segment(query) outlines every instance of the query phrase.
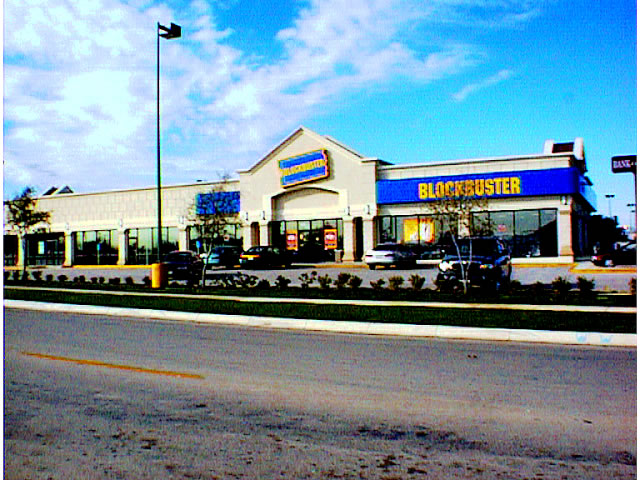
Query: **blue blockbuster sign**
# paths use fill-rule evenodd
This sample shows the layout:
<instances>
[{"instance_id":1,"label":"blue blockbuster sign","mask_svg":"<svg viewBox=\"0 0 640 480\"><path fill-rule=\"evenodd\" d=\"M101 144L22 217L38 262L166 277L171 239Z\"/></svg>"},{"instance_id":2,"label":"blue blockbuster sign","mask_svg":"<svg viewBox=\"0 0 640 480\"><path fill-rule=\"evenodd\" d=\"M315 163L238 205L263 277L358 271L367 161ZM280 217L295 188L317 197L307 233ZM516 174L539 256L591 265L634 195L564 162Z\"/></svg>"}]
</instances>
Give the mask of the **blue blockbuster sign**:
<instances>
[{"instance_id":1,"label":"blue blockbuster sign","mask_svg":"<svg viewBox=\"0 0 640 480\"><path fill-rule=\"evenodd\" d=\"M196 195L196 214L201 215L226 214L232 214L240 212L240 191L232 191L230 192L215 192Z\"/></svg>"},{"instance_id":2,"label":"blue blockbuster sign","mask_svg":"<svg viewBox=\"0 0 640 480\"><path fill-rule=\"evenodd\" d=\"M392 180L381 180L377 182L377 204L393 204L431 202L451 198L498 198L553 195L568 195L581 194L595 209L595 197L584 177L577 168L561 168L557 169L533 170L462 175L416 178Z\"/></svg>"},{"instance_id":3,"label":"blue blockbuster sign","mask_svg":"<svg viewBox=\"0 0 640 480\"><path fill-rule=\"evenodd\" d=\"M282 187L288 187L325 178L329 176L329 163L327 154L325 150L318 150L312 152L281 160L279 164L281 175L281 183Z\"/></svg>"}]
</instances>

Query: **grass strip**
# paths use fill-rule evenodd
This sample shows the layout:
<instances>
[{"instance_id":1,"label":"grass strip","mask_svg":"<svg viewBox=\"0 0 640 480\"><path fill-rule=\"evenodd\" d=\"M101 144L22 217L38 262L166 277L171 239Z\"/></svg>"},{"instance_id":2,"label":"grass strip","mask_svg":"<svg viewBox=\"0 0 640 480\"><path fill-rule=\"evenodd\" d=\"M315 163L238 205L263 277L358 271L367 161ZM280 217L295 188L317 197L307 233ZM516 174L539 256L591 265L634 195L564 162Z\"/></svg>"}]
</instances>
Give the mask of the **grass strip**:
<instances>
[{"instance_id":1,"label":"grass strip","mask_svg":"<svg viewBox=\"0 0 640 480\"><path fill-rule=\"evenodd\" d=\"M636 314L589 312L559 312L528 310L473 309L421 308L406 307L338 305L334 304L309 304L289 303L283 300L271 303L238 302L233 300L220 300L142 295L126 295L71 292L45 291L33 288L26 290L5 289L4 295L8 299L116 307L236 315L364 322L496 328L617 333L636 333Z\"/></svg>"}]
</instances>

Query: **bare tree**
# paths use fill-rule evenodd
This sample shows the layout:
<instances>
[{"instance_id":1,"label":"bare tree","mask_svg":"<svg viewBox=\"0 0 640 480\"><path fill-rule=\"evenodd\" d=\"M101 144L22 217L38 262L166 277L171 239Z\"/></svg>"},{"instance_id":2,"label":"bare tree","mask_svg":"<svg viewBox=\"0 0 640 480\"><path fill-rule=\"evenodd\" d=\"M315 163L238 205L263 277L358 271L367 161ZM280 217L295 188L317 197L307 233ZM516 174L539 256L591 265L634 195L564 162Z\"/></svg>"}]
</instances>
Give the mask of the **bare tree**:
<instances>
[{"instance_id":1,"label":"bare tree","mask_svg":"<svg viewBox=\"0 0 640 480\"><path fill-rule=\"evenodd\" d=\"M229 174L223 174L219 182L212 186L208 193L198 194L194 203L189 209L188 218L190 222L198 232L206 256L202 271L201 282L203 287L205 282L206 262L215 246L225 243L225 240L236 227L241 224L238 214L240 201L239 192L231 190Z\"/></svg>"},{"instance_id":2,"label":"bare tree","mask_svg":"<svg viewBox=\"0 0 640 480\"><path fill-rule=\"evenodd\" d=\"M429 212L436 215L440 226L440 230L453 245L460 265L464 293L468 293L469 281L469 270L473 257L473 237L491 235L492 229L488 215L484 218L473 213L487 212L488 208L488 199L484 196L477 196L471 191L461 189L452 195L439 198L429 203L427 208ZM464 262L460 246L461 238L466 238L469 243L469 255L464 257Z\"/></svg>"},{"instance_id":3,"label":"bare tree","mask_svg":"<svg viewBox=\"0 0 640 480\"><path fill-rule=\"evenodd\" d=\"M37 210L37 201L34 197L35 191L33 187L25 187L22 192L11 200L5 201L6 211L7 216L6 221L17 234L19 247L23 253L22 269L23 277L25 277L27 268L26 253L26 235L32 232L35 227L44 223L48 225L50 218L50 212Z\"/></svg>"}]
</instances>

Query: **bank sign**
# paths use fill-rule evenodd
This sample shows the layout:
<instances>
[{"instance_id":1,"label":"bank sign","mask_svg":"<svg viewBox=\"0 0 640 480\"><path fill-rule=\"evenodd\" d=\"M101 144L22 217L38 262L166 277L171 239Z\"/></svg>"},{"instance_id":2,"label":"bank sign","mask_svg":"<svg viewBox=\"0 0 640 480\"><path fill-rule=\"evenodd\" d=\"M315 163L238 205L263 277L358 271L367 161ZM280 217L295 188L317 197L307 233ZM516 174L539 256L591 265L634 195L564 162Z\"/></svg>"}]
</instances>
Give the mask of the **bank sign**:
<instances>
[{"instance_id":1,"label":"bank sign","mask_svg":"<svg viewBox=\"0 0 640 480\"><path fill-rule=\"evenodd\" d=\"M312 152L285 159L279 161L279 166L281 178L281 185L285 188L329 177L329 162L326 150L318 150Z\"/></svg>"},{"instance_id":2,"label":"bank sign","mask_svg":"<svg viewBox=\"0 0 640 480\"><path fill-rule=\"evenodd\" d=\"M415 178L394 180L381 180L377 182L377 200L379 204L418 203L465 197L470 198L501 198L527 196L562 195L581 194L595 209L595 198L586 180L576 168L563 168L559 169L534 170L465 175Z\"/></svg>"}]
</instances>

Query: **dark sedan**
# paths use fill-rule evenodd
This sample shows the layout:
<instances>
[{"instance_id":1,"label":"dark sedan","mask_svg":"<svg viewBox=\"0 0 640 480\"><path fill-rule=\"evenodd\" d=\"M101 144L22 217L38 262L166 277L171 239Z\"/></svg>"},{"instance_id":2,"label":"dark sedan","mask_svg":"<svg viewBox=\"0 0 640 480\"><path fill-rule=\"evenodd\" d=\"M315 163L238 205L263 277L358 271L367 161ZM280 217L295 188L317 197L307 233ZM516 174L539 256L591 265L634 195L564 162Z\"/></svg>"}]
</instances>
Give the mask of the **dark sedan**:
<instances>
[{"instance_id":1,"label":"dark sedan","mask_svg":"<svg viewBox=\"0 0 640 480\"><path fill-rule=\"evenodd\" d=\"M173 280L186 280L190 282L195 282L202 276L203 262L195 252L191 251L173 251L166 256L163 263L166 265L168 279Z\"/></svg>"},{"instance_id":2,"label":"dark sedan","mask_svg":"<svg viewBox=\"0 0 640 480\"><path fill-rule=\"evenodd\" d=\"M271 246L255 246L244 252L240 257L240 266L246 268L262 268L289 267L291 264L291 259L288 253L280 248Z\"/></svg>"},{"instance_id":3,"label":"dark sedan","mask_svg":"<svg viewBox=\"0 0 640 480\"><path fill-rule=\"evenodd\" d=\"M510 282L512 270L510 254L503 242L497 238L483 237L481 238L471 238L459 239L457 243L457 249L455 244L451 245L439 265L439 272L436 279L436 283L442 290L460 288L465 276L469 285L487 287L494 290L499 290Z\"/></svg>"},{"instance_id":4,"label":"dark sedan","mask_svg":"<svg viewBox=\"0 0 640 480\"><path fill-rule=\"evenodd\" d=\"M219 267L232 268L239 264L240 256L242 253L241 247L231 246L218 246L213 248L205 260L206 268L208 270L214 267Z\"/></svg>"}]
</instances>

